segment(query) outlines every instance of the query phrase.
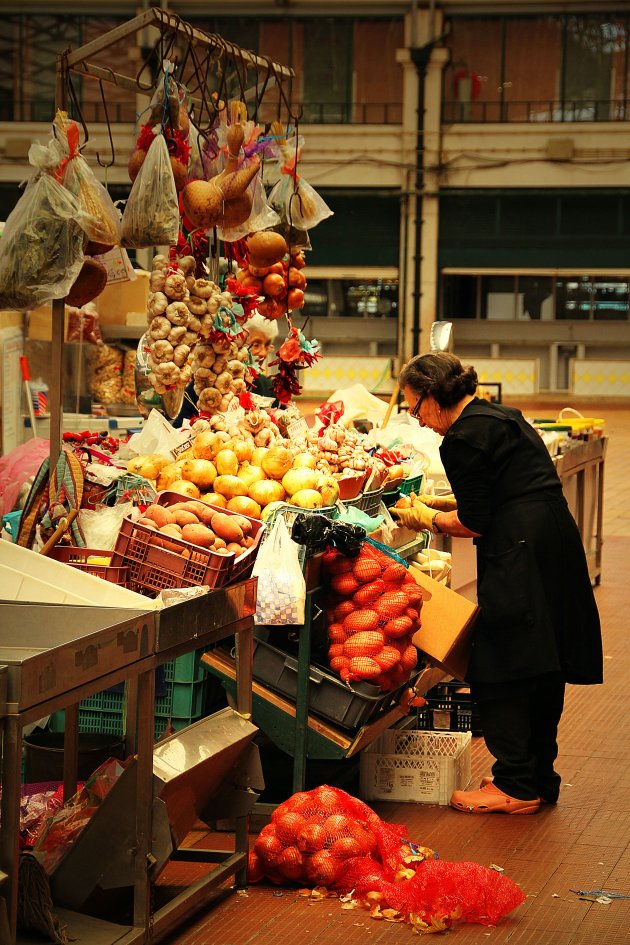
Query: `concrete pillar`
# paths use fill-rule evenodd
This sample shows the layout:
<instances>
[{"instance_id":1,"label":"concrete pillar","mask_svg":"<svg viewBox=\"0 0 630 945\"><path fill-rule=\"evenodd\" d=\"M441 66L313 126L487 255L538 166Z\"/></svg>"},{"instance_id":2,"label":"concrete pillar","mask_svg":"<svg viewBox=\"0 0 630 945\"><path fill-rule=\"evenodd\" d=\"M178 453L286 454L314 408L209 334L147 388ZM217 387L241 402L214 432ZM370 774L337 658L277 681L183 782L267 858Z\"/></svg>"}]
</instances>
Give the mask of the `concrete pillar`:
<instances>
[{"instance_id":1,"label":"concrete pillar","mask_svg":"<svg viewBox=\"0 0 630 945\"><path fill-rule=\"evenodd\" d=\"M442 28L441 15L429 10L418 10L412 23L408 21L406 40L409 46L397 52L397 60L403 68L403 113L401 157L404 168L401 206L400 301L401 314L398 329L398 356L401 364L414 354L428 350L430 330L437 314L439 191L441 140L442 71L448 60L448 49L436 47L431 52L424 76L424 102L418 103L420 81L412 56L412 40L419 49L431 43ZM418 351L414 351L413 328L416 295L420 292L420 330ZM423 193L416 194L417 162L420 158L422 165ZM416 286L416 253L420 252L420 285ZM420 247L416 246L417 214L421 214ZM423 121L423 135L419 141L419 118ZM422 143L422 155L417 154ZM412 24L415 36L411 36Z\"/></svg>"}]
</instances>

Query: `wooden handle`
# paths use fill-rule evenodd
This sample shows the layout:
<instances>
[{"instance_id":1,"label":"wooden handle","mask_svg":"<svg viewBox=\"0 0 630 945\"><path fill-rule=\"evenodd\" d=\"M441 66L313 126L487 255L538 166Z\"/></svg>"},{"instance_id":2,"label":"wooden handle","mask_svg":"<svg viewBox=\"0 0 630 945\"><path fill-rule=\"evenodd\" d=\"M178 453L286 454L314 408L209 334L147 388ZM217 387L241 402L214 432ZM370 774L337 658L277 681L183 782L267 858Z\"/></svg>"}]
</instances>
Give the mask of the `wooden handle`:
<instances>
[{"instance_id":1,"label":"wooden handle","mask_svg":"<svg viewBox=\"0 0 630 945\"><path fill-rule=\"evenodd\" d=\"M61 519L59 524L50 538L46 542L39 553L43 555L47 555L57 543L62 536L67 530L78 513L78 509L72 509L68 514L68 515Z\"/></svg>"},{"instance_id":2,"label":"wooden handle","mask_svg":"<svg viewBox=\"0 0 630 945\"><path fill-rule=\"evenodd\" d=\"M400 387L398 381L397 381L393 390L385 416L381 425L381 429L384 429L387 425L390 419L394 406L395 405L400 391Z\"/></svg>"}]
</instances>

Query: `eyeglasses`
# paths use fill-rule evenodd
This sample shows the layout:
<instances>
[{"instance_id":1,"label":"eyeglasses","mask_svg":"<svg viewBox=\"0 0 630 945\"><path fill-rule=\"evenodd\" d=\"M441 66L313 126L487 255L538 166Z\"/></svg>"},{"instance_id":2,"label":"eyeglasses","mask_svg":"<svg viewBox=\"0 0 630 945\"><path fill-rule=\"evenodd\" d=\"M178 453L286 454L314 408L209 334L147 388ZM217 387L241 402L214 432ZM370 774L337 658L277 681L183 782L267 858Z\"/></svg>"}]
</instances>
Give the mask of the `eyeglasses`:
<instances>
[{"instance_id":1,"label":"eyeglasses","mask_svg":"<svg viewBox=\"0 0 630 945\"><path fill-rule=\"evenodd\" d=\"M409 412L411 417L418 419L419 417L421 407L423 402L427 395L428 394L423 394L418 400L414 406Z\"/></svg>"}]
</instances>

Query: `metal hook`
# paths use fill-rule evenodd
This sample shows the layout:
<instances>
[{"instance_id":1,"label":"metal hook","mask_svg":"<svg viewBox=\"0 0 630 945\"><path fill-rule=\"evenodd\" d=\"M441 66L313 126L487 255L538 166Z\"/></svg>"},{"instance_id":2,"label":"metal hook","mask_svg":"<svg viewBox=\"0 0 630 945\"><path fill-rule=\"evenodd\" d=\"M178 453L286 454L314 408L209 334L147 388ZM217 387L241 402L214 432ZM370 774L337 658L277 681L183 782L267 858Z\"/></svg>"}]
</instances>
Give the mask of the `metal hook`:
<instances>
[{"instance_id":1,"label":"metal hook","mask_svg":"<svg viewBox=\"0 0 630 945\"><path fill-rule=\"evenodd\" d=\"M115 150L112 133L104 90L102 81L101 79L98 80L105 116L110 146L111 158L109 162L105 163L101 161L100 154L97 150L96 154L96 160L101 167L108 168L115 164ZM110 68L109 71L113 80L114 74Z\"/></svg>"},{"instance_id":2,"label":"metal hook","mask_svg":"<svg viewBox=\"0 0 630 945\"><path fill-rule=\"evenodd\" d=\"M72 110L76 112L77 117L82 127L84 135L84 140L82 144L79 148L81 152L89 140L89 131L85 122L79 101L72 83L71 74L69 69L66 74L66 82L70 101L72 106Z\"/></svg>"}]
</instances>

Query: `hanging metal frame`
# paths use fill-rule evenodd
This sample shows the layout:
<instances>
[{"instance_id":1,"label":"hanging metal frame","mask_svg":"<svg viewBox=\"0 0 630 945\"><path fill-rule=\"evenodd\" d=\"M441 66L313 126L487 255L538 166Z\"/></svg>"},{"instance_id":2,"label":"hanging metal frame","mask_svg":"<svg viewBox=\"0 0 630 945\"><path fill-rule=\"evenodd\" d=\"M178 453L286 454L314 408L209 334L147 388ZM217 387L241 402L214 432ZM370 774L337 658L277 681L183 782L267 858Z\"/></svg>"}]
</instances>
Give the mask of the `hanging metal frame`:
<instances>
[{"instance_id":1,"label":"hanging metal frame","mask_svg":"<svg viewBox=\"0 0 630 945\"><path fill-rule=\"evenodd\" d=\"M283 83L295 77L293 70L225 40L217 34L207 34L181 19L178 15L160 8L152 8L75 50L66 50L56 58L55 109L66 109L73 92L71 77L73 73L99 82L102 91L104 81L135 94L150 94L155 90L157 79L146 84L144 75L149 67L150 56L146 57L136 76L124 75L90 61L92 57L102 53L117 43L151 27L159 30L159 37L151 52L158 49L161 60L175 54L177 40L184 42L183 66L190 58L196 80L190 91L196 111L195 120L201 134L210 126L221 105L220 98L208 94L206 81L211 69L219 64L224 71L226 66L232 66L237 74L243 92L243 77L249 68L264 75L263 82L256 82L255 95L256 101L250 104L252 112L256 114L265 92L273 86L277 88L280 108L283 103L290 113L288 99L282 87ZM49 394L50 420L50 462L55 465L61 449L63 409L63 360L65 299L52 302L51 384ZM87 128L80 114L80 106L75 102L87 140Z\"/></svg>"}]
</instances>

